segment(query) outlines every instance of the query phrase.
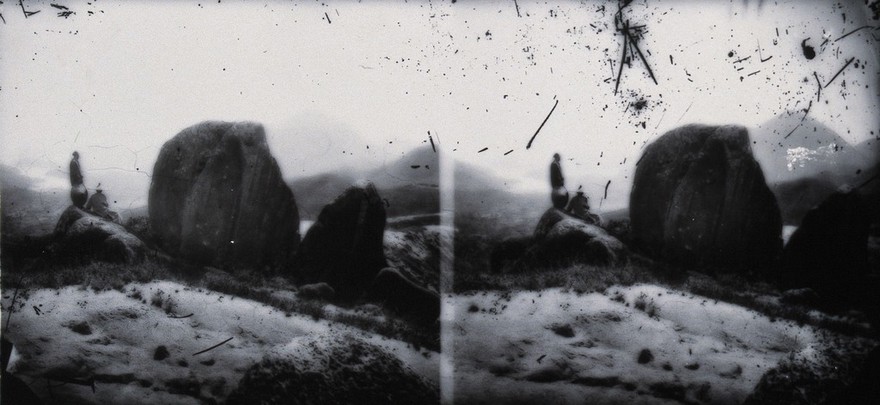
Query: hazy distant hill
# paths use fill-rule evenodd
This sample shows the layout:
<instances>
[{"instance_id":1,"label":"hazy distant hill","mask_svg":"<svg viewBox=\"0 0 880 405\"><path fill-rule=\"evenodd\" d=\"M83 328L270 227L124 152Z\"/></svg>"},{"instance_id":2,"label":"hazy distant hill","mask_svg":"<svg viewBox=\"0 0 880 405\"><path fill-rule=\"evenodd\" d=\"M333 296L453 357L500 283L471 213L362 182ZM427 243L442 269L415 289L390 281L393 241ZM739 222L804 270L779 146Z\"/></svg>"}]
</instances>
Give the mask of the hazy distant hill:
<instances>
[{"instance_id":1,"label":"hazy distant hill","mask_svg":"<svg viewBox=\"0 0 880 405\"><path fill-rule=\"evenodd\" d=\"M875 157L860 148L850 144L830 128L808 116L801 122L801 114L783 114L761 124L752 133L752 148L756 158L761 165L768 183L772 184L807 178L821 178L833 183L841 183L850 179L857 171L869 168Z\"/></svg>"},{"instance_id":2,"label":"hazy distant hill","mask_svg":"<svg viewBox=\"0 0 880 405\"><path fill-rule=\"evenodd\" d=\"M542 193L519 193L514 191L506 184L504 180L491 174L480 168L466 163L457 162L455 168L455 206L457 214L482 214L507 213L512 210L518 212L524 207L543 212L551 204L549 198Z\"/></svg>"},{"instance_id":3,"label":"hazy distant hill","mask_svg":"<svg viewBox=\"0 0 880 405\"><path fill-rule=\"evenodd\" d=\"M322 207L339 195L356 180L354 177L348 174L342 173L323 173L321 174L297 179L287 182L293 192L297 202L300 216L303 219L316 219Z\"/></svg>"},{"instance_id":4,"label":"hazy distant hill","mask_svg":"<svg viewBox=\"0 0 880 405\"><path fill-rule=\"evenodd\" d=\"M501 238L509 236L524 236L531 233L544 211L551 206L549 196L542 193L519 193L514 191L501 179L476 166L457 161L454 174L455 190L454 198L455 208L455 223L459 232L480 234L492 238Z\"/></svg>"},{"instance_id":5,"label":"hazy distant hill","mask_svg":"<svg viewBox=\"0 0 880 405\"><path fill-rule=\"evenodd\" d=\"M782 114L760 125L752 134L752 149L763 170L769 186L776 196L782 212L784 223L798 224L806 212L823 201L842 185L858 186L868 178L872 166L876 165L879 147L877 140L868 140L856 145L850 144L831 129L809 116L801 122L802 114Z\"/></svg>"},{"instance_id":6,"label":"hazy distant hill","mask_svg":"<svg viewBox=\"0 0 880 405\"><path fill-rule=\"evenodd\" d=\"M35 190L36 181L21 173L18 169L4 165L0 165L0 210L2 210L2 219L0 223L0 229L4 237L25 235L30 236L46 235L52 232L60 214L70 203L68 191L57 189Z\"/></svg>"},{"instance_id":7,"label":"hazy distant hill","mask_svg":"<svg viewBox=\"0 0 880 405\"><path fill-rule=\"evenodd\" d=\"M370 179L381 189L392 189L404 186L413 186L433 188L439 187L439 156L430 145L423 145L408 152L404 156L370 172Z\"/></svg>"},{"instance_id":8,"label":"hazy distant hill","mask_svg":"<svg viewBox=\"0 0 880 405\"><path fill-rule=\"evenodd\" d=\"M357 180L364 179L372 181L376 186L380 194L386 202L386 210L389 217L437 213L440 209L439 194L439 168L437 155L429 145L417 148L400 158L382 167L360 173L334 172L290 180L288 183L294 193L302 219L316 219L322 208L334 199Z\"/></svg>"},{"instance_id":9,"label":"hazy distant hill","mask_svg":"<svg viewBox=\"0 0 880 405\"><path fill-rule=\"evenodd\" d=\"M288 182L295 195L304 219L315 219L322 208L358 179L367 179L373 182L388 205L387 210L389 217L437 213L440 209L440 180L439 155L428 145L424 145L381 167L361 173L328 173L292 180ZM522 194L509 191L504 181L475 166L458 162L455 166L455 205L456 217L474 215L504 218L501 222L536 221L542 212L550 206L549 197L536 194Z\"/></svg>"}]
</instances>

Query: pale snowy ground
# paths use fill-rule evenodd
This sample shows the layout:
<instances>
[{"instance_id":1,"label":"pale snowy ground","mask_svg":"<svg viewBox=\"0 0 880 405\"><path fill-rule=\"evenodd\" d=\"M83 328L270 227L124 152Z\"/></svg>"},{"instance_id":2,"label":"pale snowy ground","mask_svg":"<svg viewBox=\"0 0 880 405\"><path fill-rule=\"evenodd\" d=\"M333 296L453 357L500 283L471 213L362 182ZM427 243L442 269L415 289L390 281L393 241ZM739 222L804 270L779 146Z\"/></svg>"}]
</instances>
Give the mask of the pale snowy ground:
<instances>
[{"instance_id":1,"label":"pale snowy ground","mask_svg":"<svg viewBox=\"0 0 880 405\"><path fill-rule=\"evenodd\" d=\"M201 403L197 398L222 401L237 385L246 370L268 353L292 356L309 356L297 342L324 336L361 340L380 346L398 358L414 372L437 384L439 354L423 349L415 349L402 342L367 333L352 327L295 314L290 315L264 304L215 292L195 289L173 282L162 281L125 286L124 293L115 290L96 293L79 287L30 291L18 299L17 311L13 314L6 337L15 345L19 355L10 365L9 370L19 376L47 401L57 398L74 398L85 403L106 404L151 403ZM58 381L66 379L87 379L91 377L96 381L94 393L90 387ZM154 354L160 345L167 348L169 357L154 361ZM231 337L231 341L206 353L193 355ZM5 309L10 303L11 293L2 301ZM327 311L345 311L328 305ZM163 308L153 305L154 298Z\"/></svg>"},{"instance_id":2,"label":"pale snowy ground","mask_svg":"<svg viewBox=\"0 0 880 405\"><path fill-rule=\"evenodd\" d=\"M485 292L452 296L445 298L456 309L453 323L456 403L704 403L739 404L752 392L764 373L775 367L783 359L799 359L818 366L825 363L822 352L835 339L846 339L784 321L776 321L742 307L652 285L638 285L630 287L611 287L603 293L580 294L554 289L537 292ZM651 352L650 356L639 357L644 348Z\"/></svg>"}]
</instances>

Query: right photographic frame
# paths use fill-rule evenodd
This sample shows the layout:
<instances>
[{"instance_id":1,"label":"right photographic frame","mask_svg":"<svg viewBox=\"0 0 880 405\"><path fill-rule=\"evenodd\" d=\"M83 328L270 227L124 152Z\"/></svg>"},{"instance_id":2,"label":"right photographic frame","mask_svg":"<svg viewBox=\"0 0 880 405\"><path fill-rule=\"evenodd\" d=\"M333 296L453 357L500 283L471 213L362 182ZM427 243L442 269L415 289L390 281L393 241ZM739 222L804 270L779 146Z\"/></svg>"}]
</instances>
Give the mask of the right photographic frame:
<instances>
[{"instance_id":1,"label":"right photographic frame","mask_svg":"<svg viewBox=\"0 0 880 405\"><path fill-rule=\"evenodd\" d=\"M880 136L877 2L643 1L556 3L505 1L455 4L456 50L449 63L462 67L453 94L456 121L445 128L447 161L446 208L454 212L453 275L443 295L443 350L449 364L441 387L443 401L458 403L687 403L692 404L877 403L877 324L880 311L880 182L877 178Z\"/></svg>"}]
</instances>

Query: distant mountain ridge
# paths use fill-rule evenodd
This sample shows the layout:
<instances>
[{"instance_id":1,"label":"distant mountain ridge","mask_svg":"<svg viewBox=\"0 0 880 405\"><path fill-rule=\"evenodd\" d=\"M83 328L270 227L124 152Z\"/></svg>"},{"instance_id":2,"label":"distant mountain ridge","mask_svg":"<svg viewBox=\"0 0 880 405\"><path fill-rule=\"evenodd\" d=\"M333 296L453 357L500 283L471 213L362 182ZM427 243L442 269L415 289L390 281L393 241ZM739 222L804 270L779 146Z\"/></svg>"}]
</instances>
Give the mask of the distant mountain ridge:
<instances>
[{"instance_id":1,"label":"distant mountain ridge","mask_svg":"<svg viewBox=\"0 0 880 405\"><path fill-rule=\"evenodd\" d=\"M361 173L339 172L327 172L307 177L291 179L286 182L294 193L303 219L316 219L323 207L332 201L356 181L363 179L373 182L386 204L386 210L389 217L438 213L440 209L439 180L439 158L429 144L416 148L388 164Z\"/></svg>"},{"instance_id":2,"label":"distant mountain ridge","mask_svg":"<svg viewBox=\"0 0 880 405\"><path fill-rule=\"evenodd\" d=\"M293 179L286 181L293 191L304 219L315 219L322 208L358 179L370 180L375 184L380 194L387 202L387 210L389 217L438 213L440 209L440 178L439 151L435 151L430 145L423 145L380 167L360 173L353 173L340 171ZM518 193L510 190L503 179L499 178L476 166L456 161L454 171L455 215L499 215L511 218L522 216L524 211L536 211L538 215L550 205L543 195Z\"/></svg>"},{"instance_id":3,"label":"distant mountain ridge","mask_svg":"<svg viewBox=\"0 0 880 405\"><path fill-rule=\"evenodd\" d=\"M880 161L880 141L871 138L853 146L833 130L809 116L802 120L800 114L782 114L760 125L752 134L752 150L762 167L768 184L776 196L785 223L796 225L810 209L823 201L842 186L857 187L876 174L878 161ZM876 199L875 192L869 187L859 192L868 200Z\"/></svg>"},{"instance_id":4,"label":"distant mountain ridge","mask_svg":"<svg viewBox=\"0 0 880 405\"><path fill-rule=\"evenodd\" d=\"M16 168L0 164L0 209L2 216L2 231L4 239L11 236L32 236L45 235L52 232L61 213L70 203L69 195L67 190L54 189L48 190L35 190L36 180L24 174Z\"/></svg>"},{"instance_id":5,"label":"distant mountain ridge","mask_svg":"<svg viewBox=\"0 0 880 405\"><path fill-rule=\"evenodd\" d=\"M869 145L869 140L856 146L849 143L833 130L809 116L802 119L801 115L784 113L759 125L752 133L752 149L756 159L761 165L768 184L778 183L807 178L822 178L833 183L840 183L848 181L860 171L868 169L877 158L876 154L862 147Z\"/></svg>"}]
</instances>

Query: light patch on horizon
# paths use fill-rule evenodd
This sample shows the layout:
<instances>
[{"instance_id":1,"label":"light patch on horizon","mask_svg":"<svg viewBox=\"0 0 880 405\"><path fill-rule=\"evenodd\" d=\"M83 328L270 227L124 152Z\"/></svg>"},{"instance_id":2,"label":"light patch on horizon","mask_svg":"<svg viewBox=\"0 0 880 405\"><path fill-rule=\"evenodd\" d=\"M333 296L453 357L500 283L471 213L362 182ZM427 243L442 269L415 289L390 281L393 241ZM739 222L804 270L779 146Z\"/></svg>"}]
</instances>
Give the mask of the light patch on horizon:
<instances>
[{"instance_id":1,"label":"light patch on horizon","mask_svg":"<svg viewBox=\"0 0 880 405\"><path fill-rule=\"evenodd\" d=\"M838 145L833 143L831 144L813 149L802 147L792 148L788 149L786 158L787 162L787 167L789 171L793 171L799 168L803 168L810 161L826 159L832 156L838 149ZM835 162L831 161L832 165Z\"/></svg>"}]
</instances>

